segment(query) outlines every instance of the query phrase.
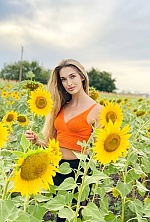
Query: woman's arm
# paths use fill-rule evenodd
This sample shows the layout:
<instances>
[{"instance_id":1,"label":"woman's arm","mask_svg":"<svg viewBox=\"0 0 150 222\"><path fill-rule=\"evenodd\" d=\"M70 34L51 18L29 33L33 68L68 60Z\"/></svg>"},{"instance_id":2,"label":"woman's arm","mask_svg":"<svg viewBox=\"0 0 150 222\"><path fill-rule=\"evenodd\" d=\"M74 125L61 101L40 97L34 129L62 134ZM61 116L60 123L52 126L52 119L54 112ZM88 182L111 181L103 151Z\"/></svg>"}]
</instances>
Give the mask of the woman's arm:
<instances>
[{"instance_id":1,"label":"woman's arm","mask_svg":"<svg viewBox=\"0 0 150 222\"><path fill-rule=\"evenodd\" d=\"M25 136L27 140L33 142L31 143L35 144L39 146L42 146L47 147L47 145L46 141L40 139L36 133L34 131L30 130L26 130L25 135Z\"/></svg>"}]
</instances>

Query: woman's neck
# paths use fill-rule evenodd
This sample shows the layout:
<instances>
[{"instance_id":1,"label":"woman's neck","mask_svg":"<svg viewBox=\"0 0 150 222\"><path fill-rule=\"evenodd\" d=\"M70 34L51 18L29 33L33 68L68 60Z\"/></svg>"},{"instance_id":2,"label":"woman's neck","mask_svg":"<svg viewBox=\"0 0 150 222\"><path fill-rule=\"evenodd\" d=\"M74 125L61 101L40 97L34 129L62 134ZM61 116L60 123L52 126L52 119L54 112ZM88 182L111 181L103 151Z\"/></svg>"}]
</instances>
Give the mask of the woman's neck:
<instances>
[{"instance_id":1,"label":"woman's neck","mask_svg":"<svg viewBox=\"0 0 150 222\"><path fill-rule=\"evenodd\" d=\"M79 95L77 95L77 94L72 96L72 98L69 103L70 103L71 106L81 106L82 104L82 107L84 103L87 103L85 102L89 100L89 97L85 92Z\"/></svg>"}]
</instances>

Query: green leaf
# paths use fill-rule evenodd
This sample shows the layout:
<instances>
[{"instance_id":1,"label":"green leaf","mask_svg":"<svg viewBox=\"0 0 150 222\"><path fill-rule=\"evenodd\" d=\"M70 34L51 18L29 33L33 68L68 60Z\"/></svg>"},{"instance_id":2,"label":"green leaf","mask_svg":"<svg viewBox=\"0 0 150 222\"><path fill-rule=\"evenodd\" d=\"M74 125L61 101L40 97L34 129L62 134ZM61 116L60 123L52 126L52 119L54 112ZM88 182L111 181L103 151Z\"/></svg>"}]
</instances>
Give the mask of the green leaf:
<instances>
[{"instance_id":1,"label":"green leaf","mask_svg":"<svg viewBox=\"0 0 150 222\"><path fill-rule=\"evenodd\" d=\"M123 198L127 196L127 194L129 194L131 192L132 188L132 183L127 183L129 184L125 183L119 181L116 187L119 191L121 194L121 195Z\"/></svg>"},{"instance_id":2,"label":"green leaf","mask_svg":"<svg viewBox=\"0 0 150 222\"><path fill-rule=\"evenodd\" d=\"M37 194L36 196L36 200L39 202L42 202L50 200L48 199L50 198L46 196L41 194Z\"/></svg>"},{"instance_id":3,"label":"green leaf","mask_svg":"<svg viewBox=\"0 0 150 222\"><path fill-rule=\"evenodd\" d=\"M24 154L24 152L18 151L12 151L12 153L18 157L22 157Z\"/></svg>"},{"instance_id":4,"label":"green leaf","mask_svg":"<svg viewBox=\"0 0 150 222\"><path fill-rule=\"evenodd\" d=\"M137 214L141 214L142 216L143 210L143 204L140 200L136 199L137 200L131 201L129 202L128 205L131 211L136 213Z\"/></svg>"},{"instance_id":5,"label":"green leaf","mask_svg":"<svg viewBox=\"0 0 150 222\"><path fill-rule=\"evenodd\" d=\"M105 221L99 210L99 209L94 203L90 202L89 202L87 206L82 210L82 214L84 219L89 222L105 222Z\"/></svg>"},{"instance_id":6,"label":"green leaf","mask_svg":"<svg viewBox=\"0 0 150 222\"><path fill-rule=\"evenodd\" d=\"M36 218L42 221L42 219L46 211L46 208L38 205L30 205L28 209L29 213Z\"/></svg>"},{"instance_id":7,"label":"green leaf","mask_svg":"<svg viewBox=\"0 0 150 222\"><path fill-rule=\"evenodd\" d=\"M74 153L78 159L86 161L85 160L87 159L87 155L86 155L82 153L76 152L74 150L73 154Z\"/></svg>"},{"instance_id":8,"label":"green leaf","mask_svg":"<svg viewBox=\"0 0 150 222\"><path fill-rule=\"evenodd\" d=\"M99 186L96 191L96 193L100 195L101 199L103 199L106 193L104 188Z\"/></svg>"},{"instance_id":9,"label":"green leaf","mask_svg":"<svg viewBox=\"0 0 150 222\"><path fill-rule=\"evenodd\" d=\"M117 216L116 216L112 213L110 211L109 215L105 216L105 221L110 222L121 222L121 219L118 219Z\"/></svg>"},{"instance_id":10,"label":"green leaf","mask_svg":"<svg viewBox=\"0 0 150 222\"><path fill-rule=\"evenodd\" d=\"M13 201L9 200L0 200L0 221L2 222L6 222L9 217L13 212L15 208Z\"/></svg>"},{"instance_id":11,"label":"green leaf","mask_svg":"<svg viewBox=\"0 0 150 222\"><path fill-rule=\"evenodd\" d=\"M23 213L19 216L18 217L15 221L16 222L25 222L30 221L29 217L31 217L25 212L21 212Z\"/></svg>"},{"instance_id":12,"label":"green leaf","mask_svg":"<svg viewBox=\"0 0 150 222\"><path fill-rule=\"evenodd\" d=\"M64 200L64 203L67 204L72 200L73 196L73 194L72 193L65 190L59 190L57 193L58 198L60 194L61 195L63 200Z\"/></svg>"},{"instance_id":13,"label":"green leaf","mask_svg":"<svg viewBox=\"0 0 150 222\"><path fill-rule=\"evenodd\" d=\"M98 181L99 180L111 178L102 172L98 170L94 170L92 176L94 178Z\"/></svg>"},{"instance_id":14,"label":"green leaf","mask_svg":"<svg viewBox=\"0 0 150 222\"><path fill-rule=\"evenodd\" d=\"M140 175L143 174L144 174L144 172L139 165L135 165L137 166L134 168L135 173Z\"/></svg>"},{"instance_id":15,"label":"green leaf","mask_svg":"<svg viewBox=\"0 0 150 222\"><path fill-rule=\"evenodd\" d=\"M30 143L26 138L24 134L22 134L20 144L22 147L24 152L26 152L30 146L31 145L31 141Z\"/></svg>"},{"instance_id":16,"label":"green leaf","mask_svg":"<svg viewBox=\"0 0 150 222\"><path fill-rule=\"evenodd\" d=\"M82 192L81 197L81 201L83 201L88 198L90 190L89 186L85 186Z\"/></svg>"},{"instance_id":17,"label":"green leaf","mask_svg":"<svg viewBox=\"0 0 150 222\"><path fill-rule=\"evenodd\" d=\"M96 177L95 179L93 176L86 176L85 179L85 183L84 181L85 185L86 186L90 184L97 183Z\"/></svg>"},{"instance_id":18,"label":"green leaf","mask_svg":"<svg viewBox=\"0 0 150 222\"><path fill-rule=\"evenodd\" d=\"M49 209L50 210L52 210L57 211L62 209L66 205L64 196L60 195L57 196L53 199L52 199L48 202L45 204L45 207Z\"/></svg>"},{"instance_id":19,"label":"green leaf","mask_svg":"<svg viewBox=\"0 0 150 222\"><path fill-rule=\"evenodd\" d=\"M63 191L59 191L57 194L57 196L56 196L48 202L44 204L44 207L50 210L52 210L56 211L60 210L70 202L73 197L73 195L72 194L65 191L61 192Z\"/></svg>"},{"instance_id":20,"label":"green leaf","mask_svg":"<svg viewBox=\"0 0 150 222\"><path fill-rule=\"evenodd\" d=\"M145 214L145 216L150 218L150 200L148 200L146 204L144 206L143 210L143 214Z\"/></svg>"},{"instance_id":21,"label":"green leaf","mask_svg":"<svg viewBox=\"0 0 150 222\"><path fill-rule=\"evenodd\" d=\"M126 182L128 183L136 180L140 178L140 175L135 173L134 169L131 169L128 173L126 177Z\"/></svg>"},{"instance_id":22,"label":"green leaf","mask_svg":"<svg viewBox=\"0 0 150 222\"><path fill-rule=\"evenodd\" d=\"M133 164L134 162L135 164L138 158L138 155L136 153L132 153L129 157L129 160L128 161Z\"/></svg>"},{"instance_id":23,"label":"green leaf","mask_svg":"<svg viewBox=\"0 0 150 222\"><path fill-rule=\"evenodd\" d=\"M67 218L69 221L74 218L75 213L76 212L69 208L62 208L59 212L59 214L58 212L59 217L63 218Z\"/></svg>"},{"instance_id":24,"label":"green leaf","mask_svg":"<svg viewBox=\"0 0 150 222\"><path fill-rule=\"evenodd\" d=\"M15 222L30 221L29 216L28 214L21 209L16 207L13 202L14 201L8 200L0 200L0 222L13 221Z\"/></svg>"},{"instance_id":25,"label":"green leaf","mask_svg":"<svg viewBox=\"0 0 150 222\"><path fill-rule=\"evenodd\" d=\"M73 189L78 185L74 182L76 181L72 178L71 177L67 178L55 189L58 190L69 190Z\"/></svg>"},{"instance_id":26,"label":"green leaf","mask_svg":"<svg viewBox=\"0 0 150 222\"><path fill-rule=\"evenodd\" d=\"M65 162L61 164L59 168L60 173L63 174L67 174L71 173L72 170L69 164L70 163Z\"/></svg>"},{"instance_id":27,"label":"green leaf","mask_svg":"<svg viewBox=\"0 0 150 222\"><path fill-rule=\"evenodd\" d=\"M32 79L34 76L35 78L35 74L31 71L28 71L26 74L26 77Z\"/></svg>"},{"instance_id":28,"label":"green leaf","mask_svg":"<svg viewBox=\"0 0 150 222\"><path fill-rule=\"evenodd\" d=\"M137 187L140 192L144 192L149 191L147 188L138 181L136 181L136 183Z\"/></svg>"},{"instance_id":29,"label":"green leaf","mask_svg":"<svg viewBox=\"0 0 150 222\"><path fill-rule=\"evenodd\" d=\"M102 211L106 213L107 211L108 213L109 204L108 199L104 197L102 201L100 203L100 207L102 210Z\"/></svg>"}]
</instances>

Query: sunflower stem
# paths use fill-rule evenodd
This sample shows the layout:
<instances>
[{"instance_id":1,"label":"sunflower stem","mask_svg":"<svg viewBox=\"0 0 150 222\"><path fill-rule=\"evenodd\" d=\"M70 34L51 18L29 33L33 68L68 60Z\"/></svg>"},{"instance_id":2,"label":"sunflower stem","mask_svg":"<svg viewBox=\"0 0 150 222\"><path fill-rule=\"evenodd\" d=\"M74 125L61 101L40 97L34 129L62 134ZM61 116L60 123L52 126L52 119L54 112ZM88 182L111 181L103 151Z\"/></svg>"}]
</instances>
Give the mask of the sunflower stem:
<instances>
[{"instance_id":1,"label":"sunflower stem","mask_svg":"<svg viewBox=\"0 0 150 222\"><path fill-rule=\"evenodd\" d=\"M77 171L75 174L75 183L77 183L77 181L79 174L81 164L81 160L80 160ZM75 189L75 188L71 190L73 191L71 193L73 196ZM72 199L69 204L69 207L71 207L72 203Z\"/></svg>"},{"instance_id":2,"label":"sunflower stem","mask_svg":"<svg viewBox=\"0 0 150 222\"><path fill-rule=\"evenodd\" d=\"M34 201L35 205L38 205L38 202L35 195L34 197Z\"/></svg>"},{"instance_id":3,"label":"sunflower stem","mask_svg":"<svg viewBox=\"0 0 150 222\"><path fill-rule=\"evenodd\" d=\"M124 217L125 213L124 215L125 211L125 198L126 197L122 198L122 210L121 221L124 222Z\"/></svg>"},{"instance_id":4,"label":"sunflower stem","mask_svg":"<svg viewBox=\"0 0 150 222\"><path fill-rule=\"evenodd\" d=\"M81 198L85 183L85 179L90 165L90 163L92 159L93 155L90 157L90 158L88 163L85 168L83 176L81 186L80 184L79 195L78 196L76 209L75 214L74 222L77 222L78 218L77 218L80 208Z\"/></svg>"},{"instance_id":5,"label":"sunflower stem","mask_svg":"<svg viewBox=\"0 0 150 222\"><path fill-rule=\"evenodd\" d=\"M78 168L75 174L75 183L77 183L77 180L79 175L81 164L81 159L79 162ZM73 195L76 187L73 189L72 190L71 194ZM85 155L86 147L84 147L83 151L83 155L84 153ZM71 207L72 203L72 199L69 204L69 207Z\"/></svg>"},{"instance_id":6,"label":"sunflower stem","mask_svg":"<svg viewBox=\"0 0 150 222\"><path fill-rule=\"evenodd\" d=\"M99 183L97 182L95 185L94 191L92 199L91 203L92 202L93 204L95 197L95 196L98 186Z\"/></svg>"},{"instance_id":7,"label":"sunflower stem","mask_svg":"<svg viewBox=\"0 0 150 222\"><path fill-rule=\"evenodd\" d=\"M24 205L24 211L25 213L29 204L29 197L27 197L25 202Z\"/></svg>"},{"instance_id":8,"label":"sunflower stem","mask_svg":"<svg viewBox=\"0 0 150 222\"><path fill-rule=\"evenodd\" d=\"M8 178L6 181L6 183L2 197L2 201L3 200L6 198L8 186L10 181Z\"/></svg>"}]
</instances>

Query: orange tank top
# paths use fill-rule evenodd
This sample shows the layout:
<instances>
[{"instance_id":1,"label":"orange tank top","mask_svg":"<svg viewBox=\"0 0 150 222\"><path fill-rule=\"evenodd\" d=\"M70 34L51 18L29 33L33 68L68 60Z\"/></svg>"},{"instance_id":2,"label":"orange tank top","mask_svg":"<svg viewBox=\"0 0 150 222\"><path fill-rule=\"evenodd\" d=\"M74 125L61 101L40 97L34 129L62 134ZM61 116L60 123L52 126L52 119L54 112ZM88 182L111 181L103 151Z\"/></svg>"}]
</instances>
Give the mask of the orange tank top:
<instances>
[{"instance_id":1,"label":"orange tank top","mask_svg":"<svg viewBox=\"0 0 150 222\"><path fill-rule=\"evenodd\" d=\"M55 120L54 125L56 129L57 133L57 137L56 138L59 143L60 147L63 147L71 150L80 151L82 150L82 147L76 143L79 141L83 142L84 140L87 142L91 135L92 131L92 126L87 123L87 117L89 113L96 104L95 102L90 108L83 112L73 117L69 120L66 122L65 123L64 114L64 106L61 110Z\"/></svg>"}]
</instances>

